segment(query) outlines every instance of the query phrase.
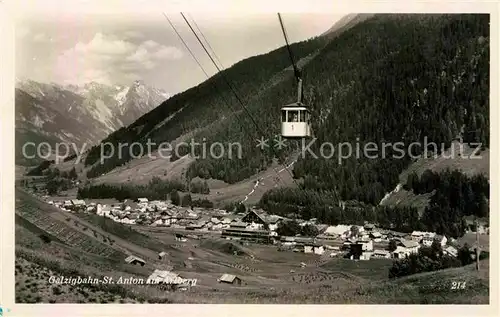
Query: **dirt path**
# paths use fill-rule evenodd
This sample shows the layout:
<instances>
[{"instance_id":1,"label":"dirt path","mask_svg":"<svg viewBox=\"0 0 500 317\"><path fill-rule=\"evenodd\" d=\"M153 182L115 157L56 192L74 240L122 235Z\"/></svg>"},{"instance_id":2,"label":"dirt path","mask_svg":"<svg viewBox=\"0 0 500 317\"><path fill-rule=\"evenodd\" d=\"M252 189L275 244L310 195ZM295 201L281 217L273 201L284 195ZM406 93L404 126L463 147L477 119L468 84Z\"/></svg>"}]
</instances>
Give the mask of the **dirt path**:
<instances>
[{"instance_id":1,"label":"dirt path","mask_svg":"<svg viewBox=\"0 0 500 317\"><path fill-rule=\"evenodd\" d=\"M271 174L264 177L258 179L252 189L245 197L240 203L245 203L248 199L256 190L258 186L262 184L262 180L263 181L272 177L278 177L273 174ZM290 163L290 164L279 170L275 173L278 175L284 171L290 169L296 161L297 160L295 160ZM275 188L277 185L276 183Z\"/></svg>"}]
</instances>

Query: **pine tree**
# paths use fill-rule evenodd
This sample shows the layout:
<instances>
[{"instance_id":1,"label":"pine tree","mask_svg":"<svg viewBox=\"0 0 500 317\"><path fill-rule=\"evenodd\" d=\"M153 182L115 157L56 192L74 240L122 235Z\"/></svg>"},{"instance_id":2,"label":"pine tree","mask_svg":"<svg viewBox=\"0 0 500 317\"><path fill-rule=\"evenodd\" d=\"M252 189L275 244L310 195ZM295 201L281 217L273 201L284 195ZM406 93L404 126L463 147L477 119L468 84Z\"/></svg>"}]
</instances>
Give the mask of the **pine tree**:
<instances>
[{"instance_id":1,"label":"pine tree","mask_svg":"<svg viewBox=\"0 0 500 317\"><path fill-rule=\"evenodd\" d=\"M177 190L173 190L170 194L170 197L172 204L176 205L180 205L180 196Z\"/></svg>"},{"instance_id":2,"label":"pine tree","mask_svg":"<svg viewBox=\"0 0 500 317\"><path fill-rule=\"evenodd\" d=\"M74 166L69 173L69 175L68 175L70 179L75 180L79 177L78 176L75 168Z\"/></svg>"}]
</instances>

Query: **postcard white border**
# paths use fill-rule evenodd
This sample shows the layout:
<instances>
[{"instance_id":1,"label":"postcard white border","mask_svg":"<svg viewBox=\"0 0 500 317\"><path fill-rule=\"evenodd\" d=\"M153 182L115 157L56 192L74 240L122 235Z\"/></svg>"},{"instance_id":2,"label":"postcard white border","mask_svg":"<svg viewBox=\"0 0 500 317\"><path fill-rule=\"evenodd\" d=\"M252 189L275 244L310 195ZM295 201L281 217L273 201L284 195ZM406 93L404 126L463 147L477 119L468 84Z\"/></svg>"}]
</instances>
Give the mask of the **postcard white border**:
<instances>
[{"instance_id":1,"label":"postcard white border","mask_svg":"<svg viewBox=\"0 0 500 317\"><path fill-rule=\"evenodd\" d=\"M491 18L490 107L491 151L491 162L496 161L499 144L498 124L499 86L498 75L499 5L497 1L358 1L344 1L340 3L332 1L306 0L301 1L293 0L216 0L173 0L169 1L97 0L0 0L0 105L1 152L0 187L0 235L1 239L0 258L0 305L11 310L3 316L138 316L142 315L157 316L230 316L234 315L249 316L265 315L284 316L307 316L307 314L341 315L398 316L415 315L485 316L498 315L498 233L499 217L495 211L499 210L498 193L500 166L491 163L490 181L491 188L490 279L490 305L288 305L235 305L139 304L135 305L121 304L14 304L14 201L14 95L15 63L13 19L26 10L33 10L41 14L56 13L60 10L77 13L82 12L90 13L95 12L121 14L138 14L152 10L171 12L193 12L224 11L232 13L259 12L311 12L339 14L346 13L489 13Z\"/></svg>"}]
</instances>

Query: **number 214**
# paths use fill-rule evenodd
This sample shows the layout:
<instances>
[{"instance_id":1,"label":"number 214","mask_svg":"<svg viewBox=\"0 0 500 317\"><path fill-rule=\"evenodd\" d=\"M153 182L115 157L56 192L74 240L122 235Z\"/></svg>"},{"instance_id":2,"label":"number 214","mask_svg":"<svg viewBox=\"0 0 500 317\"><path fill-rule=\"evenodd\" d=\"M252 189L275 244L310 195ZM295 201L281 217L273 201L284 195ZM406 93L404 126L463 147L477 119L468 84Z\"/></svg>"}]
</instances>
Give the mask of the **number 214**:
<instances>
[{"instance_id":1,"label":"number 214","mask_svg":"<svg viewBox=\"0 0 500 317\"><path fill-rule=\"evenodd\" d=\"M465 289L466 283L467 282L452 282L451 290L452 289Z\"/></svg>"}]
</instances>

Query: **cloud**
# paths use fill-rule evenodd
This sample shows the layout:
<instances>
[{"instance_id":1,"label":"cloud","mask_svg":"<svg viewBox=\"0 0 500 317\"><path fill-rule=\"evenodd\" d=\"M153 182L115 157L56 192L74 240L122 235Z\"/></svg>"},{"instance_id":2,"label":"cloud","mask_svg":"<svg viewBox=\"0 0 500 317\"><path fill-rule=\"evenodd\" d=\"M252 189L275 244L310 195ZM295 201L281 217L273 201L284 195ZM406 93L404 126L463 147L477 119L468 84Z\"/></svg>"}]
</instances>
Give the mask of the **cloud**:
<instances>
[{"instance_id":1,"label":"cloud","mask_svg":"<svg viewBox=\"0 0 500 317\"><path fill-rule=\"evenodd\" d=\"M130 30L125 32L124 31L124 36L129 39L133 39L142 38L144 35L140 32L134 30Z\"/></svg>"},{"instance_id":2,"label":"cloud","mask_svg":"<svg viewBox=\"0 0 500 317\"><path fill-rule=\"evenodd\" d=\"M182 52L178 49L174 47L168 47L162 46L159 50L154 53L153 54L154 57L160 59L178 59L182 57Z\"/></svg>"},{"instance_id":3,"label":"cloud","mask_svg":"<svg viewBox=\"0 0 500 317\"><path fill-rule=\"evenodd\" d=\"M57 57L56 65L54 72L55 81L80 85L90 81L94 81L109 84L128 84L131 79L135 79L143 72L155 68L160 61L171 60L182 58L182 51L175 47L169 47L150 40L137 44L125 39L121 39L115 36L110 36L98 32L88 43L78 42L72 47L64 51Z\"/></svg>"},{"instance_id":4,"label":"cloud","mask_svg":"<svg viewBox=\"0 0 500 317\"><path fill-rule=\"evenodd\" d=\"M148 48L157 48L161 45L160 44L152 40L148 40L144 42L143 41L143 45Z\"/></svg>"}]
</instances>

